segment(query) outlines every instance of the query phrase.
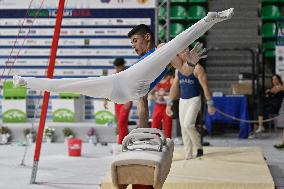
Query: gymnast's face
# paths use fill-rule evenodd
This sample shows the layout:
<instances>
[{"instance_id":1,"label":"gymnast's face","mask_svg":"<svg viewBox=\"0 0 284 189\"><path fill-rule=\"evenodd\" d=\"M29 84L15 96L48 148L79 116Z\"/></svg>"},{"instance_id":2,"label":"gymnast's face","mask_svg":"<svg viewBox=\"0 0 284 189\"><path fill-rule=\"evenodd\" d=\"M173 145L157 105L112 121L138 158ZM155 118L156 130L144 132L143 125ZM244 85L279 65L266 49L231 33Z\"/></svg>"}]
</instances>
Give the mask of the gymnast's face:
<instances>
[{"instance_id":1,"label":"gymnast's face","mask_svg":"<svg viewBox=\"0 0 284 189\"><path fill-rule=\"evenodd\" d=\"M132 48L134 48L135 52L140 56L142 56L148 51L151 49L151 38L150 34L142 35L136 34L130 37L131 40Z\"/></svg>"}]
</instances>

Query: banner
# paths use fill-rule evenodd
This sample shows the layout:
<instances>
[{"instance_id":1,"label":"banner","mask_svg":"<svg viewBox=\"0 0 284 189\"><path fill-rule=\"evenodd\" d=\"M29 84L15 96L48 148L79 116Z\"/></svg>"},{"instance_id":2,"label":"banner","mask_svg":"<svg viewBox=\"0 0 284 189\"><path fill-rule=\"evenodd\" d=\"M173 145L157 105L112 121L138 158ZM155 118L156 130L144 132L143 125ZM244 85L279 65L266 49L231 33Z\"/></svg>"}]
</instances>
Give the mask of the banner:
<instances>
[{"instance_id":1,"label":"banner","mask_svg":"<svg viewBox=\"0 0 284 189\"><path fill-rule=\"evenodd\" d=\"M114 73L113 62L116 57L124 57L128 67L137 61L138 57L133 50L127 35L130 30L135 26L139 24L144 24L150 26L155 36L156 12L156 0L66 0L57 55L54 73L55 78L72 77L92 77ZM0 71L3 73L1 78L11 79L14 74L25 76L38 77L46 77L45 70L49 62L49 57L55 22L57 12L58 0L0 0ZM34 106L28 104L28 117L33 117ZM93 119L94 115L90 113L85 115L89 119ZM51 106L49 108L47 117L51 119ZM34 93L34 91L29 91L29 94Z\"/></svg>"},{"instance_id":2,"label":"banner","mask_svg":"<svg viewBox=\"0 0 284 189\"><path fill-rule=\"evenodd\" d=\"M98 124L106 126L116 126L113 124L116 124L115 110L114 103L112 102L108 102L108 109L105 109L104 106L104 100L94 100L94 108L95 116L94 114L95 119L95 123Z\"/></svg>"},{"instance_id":3,"label":"banner","mask_svg":"<svg viewBox=\"0 0 284 189\"><path fill-rule=\"evenodd\" d=\"M284 46L278 46L277 44L276 48L276 52L275 56L276 58L275 65L276 63L275 67L276 71L275 69L276 74L280 75L283 80L284 78Z\"/></svg>"},{"instance_id":4,"label":"banner","mask_svg":"<svg viewBox=\"0 0 284 189\"><path fill-rule=\"evenodd\" d=\"M284 79L284 39L284 21L282 20L278 20L277 22L276 39L275 56L275 73L281 76L282 79Z\"/></svg>"},{"instance_id":5,"label":"banner","mask_svg":"<svg viewBox=\"0 0 284 189\"><path fill-rule=\"evenodd\" d=\"M55 76L60 77L93 77L102 75L106 73L110 74L113 73L113 62L116 57L124 57L128 66L134 64L138 58L137 54L133 49L127 34L135 26L139 24L145 24L151 27L155 34L155 0L85 0L80 1L76 0L67 0L64 12L64 16L60 34L59 44L57 53L56 66L60 66L55 68ZM52 39L54 30L56 11L58 1L54 0L45 0L41 9L38 9L42 0L34 0L29 11L28 8L29 0L0 0L0 69L16 69L16 72L4 72L3 78L11 78L13 73L18 73L27 76L45 77L46 75L43 67L48 64Z\"/></svg>"},{"instance_id":6,"label":"banner","mask_svg":"<svg viewBox=\"0 0 284 189\"><path fill-rule=\"evenodd\" d=\"M151 8L155 7L155 0L79 0L81 1L75 0L66 0L65 7L66 8L75 8L84 9L88 8L103 9L107 9L128 8L134 8L138 9L142 8ZM28 8L31 1L29 0L1 0L0 5L1 9L17 9ZM45 0L42 6L42 8L51 8L56 9L58 5L59 0ZM34 0L31 5L31 9L38 8L39 8L42 2L42 0Z\"/></svg>"},{"instance_id":7,"label":"banner","mask_svg":"<svg viewBox=\"0 0 284 189\"><path fill-rule=\"evenodd\" d=\"M26 122L27 120L26 99L3 99L2 102L2 119L4 123L17 123Z\"/></svg>"},{"instance_id":8,"label":"banner","mask_svg":"<svg viewBox=\"0 0 284 189\"><path fill-rule=\"evenodd\" d=\"M56 61L55 65L58 66L65 66L66 69L69 69L70 66L79 66L75 68L81 67L79 69L83 69L87 66L91 66L98 67L94 69L103 69L100 67L106 66L114 68L113 67L113 63L114 59L102 58L83 58L79 59L65 58L57 58ZM40 58L42 59L36 58L20 58L14 59L0 58L0 65L6 66L4 65L8 64L9 65L14 64L14 68L21 66L22 69L24 65L25 66L47 66L49 61L48 57L44 58ZM127 58L125 59L127 67L128 66L132 65L136 62L136 58Z\"/></svg>"},{"instance_id":9,"label":"banner","mask_svg":"<svg viewBox=\"0 0 284 189\"><path fill-rule=\"evenodd\" d=\"M90 25L111 26L122 26L133 25L142 24L149 25L151 24L148 18L126 18L122 19L110 18L107 19L103 18L86 18L82 20L81 19L71 18L67 18L69 17L62 19L62 26L75 26ZM36 19L30 18L24 20L20 18L18 19L0 20L0 26L6 26L4 25L11 26L19 26L19 24L23 25L24 26L32 26L30 25L37 26L44 26L48 25L51 26L55 26L55 19L46 18L42 18L40 17Z\"/></svg>"}]
</instances>

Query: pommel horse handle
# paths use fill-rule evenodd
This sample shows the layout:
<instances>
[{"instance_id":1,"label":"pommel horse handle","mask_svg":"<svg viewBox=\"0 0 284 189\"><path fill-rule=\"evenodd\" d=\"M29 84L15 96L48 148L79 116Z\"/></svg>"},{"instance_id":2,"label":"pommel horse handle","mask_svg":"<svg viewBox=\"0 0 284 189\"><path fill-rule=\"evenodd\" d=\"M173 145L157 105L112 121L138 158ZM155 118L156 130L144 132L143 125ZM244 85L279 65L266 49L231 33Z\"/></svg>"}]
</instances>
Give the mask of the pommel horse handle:
<instances>
[{"instance_id":1,"label":"pommel horse handle","mask_svg":"<svg viewBox=\"0 0 284 189\"><path fill-rule=\"evenodd\" d=\"M138 129L134 129L128 134L139 133L148 133L155 134L159 134L162 140L163 144L164 145L168 144L167 143L165 135L160 129L154 128L136 128Z\"/></svg>"},{"instance_id":2,"label":"pommel horse handle","mask_svg":"<svg viewBox=\"0 0 284 189\"><path fill-rule=\"evenodd\" d=\"M162 140L158 135L149 133L133 132L135 133L131 133L125 137L122 143L122 150L123 152L127 151L140 150L155 150L154 147L153 149L151 148L143 149L140 147L134 147L139 145L132 145L131 144L132 148L128 148L129 144L133 143L132 140L139 141L144 141L146 138L149 141L151 139L155 139L158 143L159 147L156 150L157 151L161 152L163 148L163 144ZM145 142L145 144L152 144L149 142L149 143Z\"/></svg>"}]
</instances>

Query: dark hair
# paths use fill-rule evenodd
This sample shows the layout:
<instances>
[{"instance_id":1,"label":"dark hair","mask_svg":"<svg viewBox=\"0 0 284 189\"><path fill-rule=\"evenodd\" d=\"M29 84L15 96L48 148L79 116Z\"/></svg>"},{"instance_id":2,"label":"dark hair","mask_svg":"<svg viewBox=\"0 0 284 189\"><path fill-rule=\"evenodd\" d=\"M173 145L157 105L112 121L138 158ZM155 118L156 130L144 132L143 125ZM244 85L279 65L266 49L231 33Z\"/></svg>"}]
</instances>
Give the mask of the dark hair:
<instances>
[{"instance_id":1,"label":"dark hair","mask_svg":"<svg viewBox=\"0 0 284 189\"><path fill-rule=\"evenodd\" d=\"M166 76L174 76L175 74L175 68L171 67L169 68L168 69L168 70L165 75Z\"/></svg>"},{"instance_id":2,"label":"dark hair","mask_svg":"<svg viewBox=\"0 0 284 189\"><path fill-rule=\"evenodd\" d=\"M120 66L125 64L125 62L124 58L116 58L113 63L114 66Z\"/></svg>"},{"instance_id":3,"label":"dark hair","mask_svg":"<svg viewBox=\"0 0 284 189\"><path fill-rule=\"evenodd\" d=\"M154 42L154 36L150 28L149 26L148 28L148 26L144 24L139 24L141 25L138 25L131 29L133 30L129 31L128 36L130 39L133 35L137 34L135 35L146 35L148 33L150 34L153 44Z\"/></svg>"},{"instance_id":4,"label":"dark hair","mask_svg":"<svg viewBox=\"0 0 284 189\"><path fill-rule=\"evenodd\" d=\"M273 86L272 80L274 76L277 77L278 80L281 85L283 85L283 82L280 76L281 75L275 74L273 74L271 78L271 82Z\"/></svg>"}]
</instances>

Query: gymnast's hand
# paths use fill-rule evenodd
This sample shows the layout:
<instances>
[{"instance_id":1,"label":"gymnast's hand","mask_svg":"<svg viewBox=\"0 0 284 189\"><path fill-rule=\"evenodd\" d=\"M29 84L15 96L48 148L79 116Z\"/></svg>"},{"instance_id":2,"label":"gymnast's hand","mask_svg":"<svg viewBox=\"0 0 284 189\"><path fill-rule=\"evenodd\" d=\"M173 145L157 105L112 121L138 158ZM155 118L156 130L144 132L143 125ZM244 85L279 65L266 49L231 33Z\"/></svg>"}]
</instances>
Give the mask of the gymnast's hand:
<instances>
[{"instance_id":1,"label":"gymnast's hand","mask_svg":"<svg viewBox=\"0 0 284 189\"><path fill-rule=\"evenodd\" d=\"M200 59L205 58L207 57L206 52L206 48L203 48L203 44L199 42L197 42L192 50L187 49L184 53L186 53L187 61L188 62L195 65L199 62Z\"/></svg>"},{"instance_id":2,"label":"gymnast's hand","mask_svg":"<svg viewBox=\"0 0 284 189\"><path fill-rule=\"evenodd\" d=\"M216 110L215 107L212 106L208 106L207 110L209 115L211 115L215 114Z\"/></svg>"},{"instance_id":3,"label":"gymnast's hand","mask_svg":"<svg viewBox=\"0 0 284 189\"><path fill-rule=\"evenodd\" d=\"M168 116L172 116L173 114L172 108L171 105L167 105L166 108L166 113Z\"/></svg>"}]
</instances>

